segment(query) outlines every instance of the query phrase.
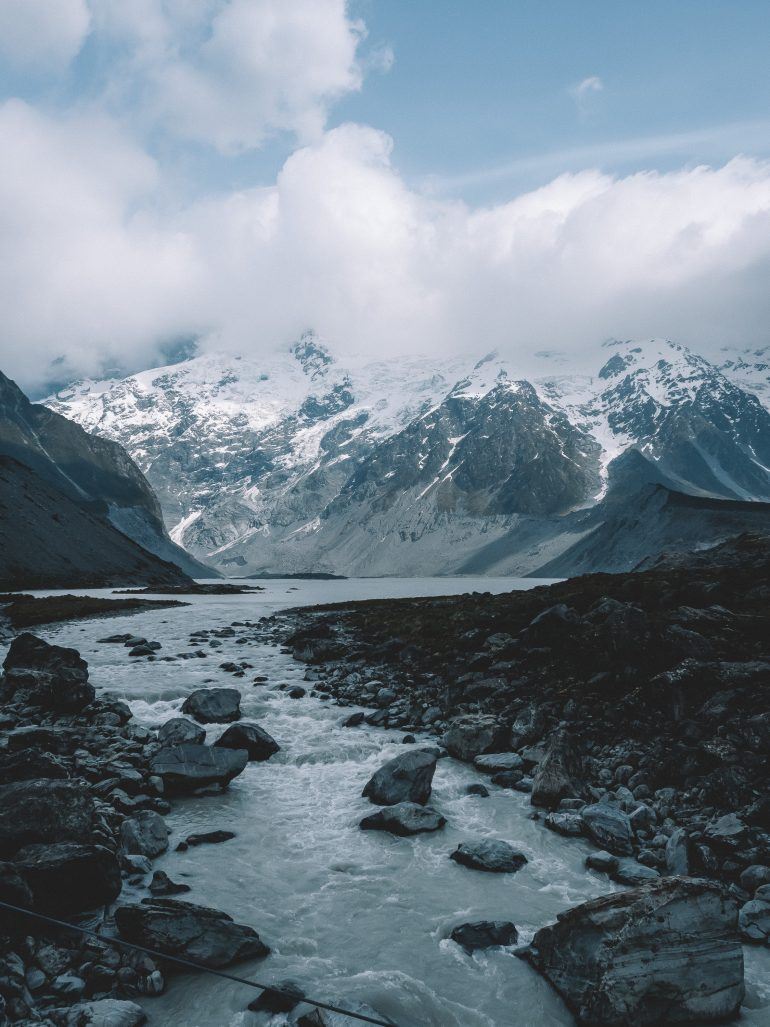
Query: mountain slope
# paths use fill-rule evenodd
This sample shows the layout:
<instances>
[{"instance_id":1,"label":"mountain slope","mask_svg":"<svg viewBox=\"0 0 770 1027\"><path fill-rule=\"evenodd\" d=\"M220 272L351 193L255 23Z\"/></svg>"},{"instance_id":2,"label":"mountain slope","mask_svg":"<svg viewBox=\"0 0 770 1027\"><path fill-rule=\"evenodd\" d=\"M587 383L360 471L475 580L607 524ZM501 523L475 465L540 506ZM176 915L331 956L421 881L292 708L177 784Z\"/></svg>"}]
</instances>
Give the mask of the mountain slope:
<instances>
[{"instance_id":1,"label":"mountain slope","mask_svg":"<svg viewBox=\"0 0 770 1027\"><path fill-rule=\"evenodd\" d=\"M116 528L135 542L163 560L174 562L188 573L203 576L213 573L172 542L166 533L160 504L142 473L120 444L108 438L89 434L79 425L45 406L31 403L15 383L0 372L0 454L18 461L75 503L108 520Z\"/></svg>"},{"instance_id":2,"label":"mountain slope","mask_svg":"<svg viewBox=\"0 0 770 1027\"><path fill-rule=\"evenodd\" d=\"M527 573L550 564L632 504L645 484L659 484L671 491L725 501L770 501L770 415L755 395L714 365L672 341L614 342L597 351L594 374L579 373L557 354L539 354L548 373L524 382L512 364L492 353L478 362L413 358L374 363L338 361L313 333L307 333L291 349L268 358L246 360L212 353L112 382L80 382L46 402L92 431L126 444L159 495L172 538L226 573L325 571L358 574ZM672 532L651 526L642 536L652 546ZM648 507L655 523L670 516L654 505ZM615 559L621 560L620 531L614 544ZM628 557L637 550L629 527ZM744 516L735 506L732 524Z\"/></svg>"}]
</instances>

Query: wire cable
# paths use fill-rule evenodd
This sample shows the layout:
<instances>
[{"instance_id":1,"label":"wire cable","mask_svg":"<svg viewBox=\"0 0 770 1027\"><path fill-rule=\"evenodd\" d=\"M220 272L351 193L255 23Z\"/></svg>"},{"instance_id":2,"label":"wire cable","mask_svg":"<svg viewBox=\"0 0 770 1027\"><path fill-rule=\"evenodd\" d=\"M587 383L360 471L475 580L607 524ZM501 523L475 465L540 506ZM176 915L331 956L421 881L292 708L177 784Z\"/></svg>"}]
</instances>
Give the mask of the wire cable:
<instances>
[{"instance_id":1,"label":"wire cable","mask_svg":"<svg viewBox=\"0 0 770 1027\"><path fill-rule=\"evenodd\" d=\"M181 957L169 955L150 948L116 938L105 937L94 930L77 925L0 900L0 908L39 920L46 923L94 937L101 942L110 945L119 946L150 955L161 960L169 961L193 970L205 973L262 991L268 990L296 1000L298 994L284 990L279 986L247 979L212 968ZM376 1018L306 996L300 1000L313 1006L346 1016L379 1027L400 1027L392 1021Z\"/></svg>"}]
</instances>

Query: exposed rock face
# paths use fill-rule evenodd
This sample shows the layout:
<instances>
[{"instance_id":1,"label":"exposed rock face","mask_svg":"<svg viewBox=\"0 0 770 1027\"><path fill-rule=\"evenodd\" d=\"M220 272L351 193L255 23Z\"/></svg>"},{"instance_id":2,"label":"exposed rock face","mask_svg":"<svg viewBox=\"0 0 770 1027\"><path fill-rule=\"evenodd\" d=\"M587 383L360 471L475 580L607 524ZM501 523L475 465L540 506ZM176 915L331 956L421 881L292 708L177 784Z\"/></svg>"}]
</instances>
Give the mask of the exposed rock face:
<instances>
[{"instance_id":1,"label":"exposed rock face","mask_svg":"<svg viewBox=\"0 0 770 1027\"><path fill-rule=\"evenodd\" d=\"M39 843L51 844L64 841L84 841L89 839L95 811L93 801L81 782L41 779L13 783L0 787L0 857L10 857L23 846Z\"/></svg>"},{"instance_id":2,"label":"exposed rock face","mask_svg":"<svg viewBox=\"0 0 770 1027\"><path fill-rule=\"evenodd\" d=\"M495 839L486 839L476 842L461 843L455 851L449 857L461 865L474 869L490 872L503 873L509 873L519 871L527 862L526 857L520 852L516 850L506 841Z\"/></svg>"},{"instance_id":3,"label":"exposed rock face","mask_svg":"<svg viewBox=\"0 0 770 1027\"><path fill-rule=\"evenodd\" d=\"M442 740L448 752L459 760L472 761L479 755L499 750L505 741L505 730L495 717L483 715L469 715L455 718Z\"/></svg>"},{"instance_id":4,"label":"exposed rock face","mask_svg":"<svg viewBox=\"0 0 770 1027\"><path fill-rule=\"evenodd\" d=\"M182 712L187 714L199 723L203 724L212 723L227 723L239 720L241 715L240 708L241 693L237 689L227 688L209 688L197 690L191 693L185 701L182 707Z\"/></svg>"},{"instance_id":5,"label":"exposed rock face","mask_svg":"<svg viewBox=\"0 0 770 1027\"><path fill-rule=\"evenodd\" d=\"M185 717L175 717L162 724L158 730L158 741L165 746L184 743L203 744L206 736L206 730Z\"/></svg>"},{"instance_id":6,"label":"exposed rock face","mask_svg":"<svg viewBox=\"0 0 770 1027\"><path fill-rule=\"evenodd\" d=\"M108 904L116 899L121 889L120 869L115 855L103 846L80 844L73 842L61 842L54 844L29 845L16 854L15 865L32 891L35 909L45 913L58 914L84 911Z\"/></svg>"},{"instance_id":7,"label":"exposed rock face","mask_svg":"<svg viewBox=\"0 0 770 1027\"><path fill-rule=\"evenodd\" d=\"M422 750L413 750L397 756L389 761L374 774L363 790L362 795L376 805L392 806L405 801L426 805L431 793L431 785L437 762L436 752Z\"/></svg>"},{"instance_id":8,"label":"exposed rock face","mask_svg":"<svg viewBox=\"0 0 770 1027\"><path fill-rule=\"evenodd\" d=\"M406 836L435 831L443 827L446 823L446 819L431 807L422 805L412 802L402 802L383 809L362 819L359 826L364 830L382 830L400 836Z\"/></svg>"},{"instance_id":9,"label":"exposed rock face","mask_svg":"<svg viewBox=\"0 0 770 1027\"><path fill-rule=\"evenodd\" d=\"M639 1025L720 1022L736 1015L744 994L742 951L738 934L738 912L735 900L717 885L695 879L672 879L593 900L563 913L555 924L539 930L524 956L555 986L581 1023L596 1025L634 1024Z\"/></svg>"},{"instance_id":10,"label":"exposed rock face","mask_svg":"<svg viewBox=\"0 0 770 1027\"><path fill-rule=\"evenodd\" d=\"M223 734L214 742L214 746L235 749L245 750L248 754L249 761L265 761L280 750L280 747L273 737L256 723L240 723L227 728Z\"/></svg>"},{"instance_id":11,"label":"exposed rock face","mask_svg":"<svg viewBox=\"0 0 770 1027\"><path fill-rule=\"evenodd\" d=\"M7 684L14 692L22 693L26 701L49 710L65 713L78 712L93 701L96 691L88 682L88 666L76 650L49 644L28 631L14 637L3 665Z\"/></svg>"},{"instance_id":12,"label":"exposed rock face","mask_svg":"<svg viewBox=\"0 0 770 1027\"><path fill-rule=\"evenodd\" d=\"M518 933L514 924L506 921L480 921L458 925L451 931L450 938L462 947L469 953L476 950L497 946L507 946L515 944L518 939Z\"/></svg>"},{"instance_id":13,"label":"exposed rock face","mask_svg":"<svg viewBox=\"0 0 770 1027\"><path fill-rule=\"evenodd\" d=\"M149 947L168 955L181 956L214 968L225 967L239 960L263 957L269 954L269 949L251 927L236 923L226 913L175 899L145 899L139 904L119 906L115 912L115 919L121 937L133 943Z\"/></svg>"},{"instance_id":14,"label":"exposed rock face","mask_svg":"<svg viewBox=\"0 0 770 1027\"><path fill-rule=\"evenodd\" d=\"M243 771L249 759L246 750L233 750L186 743L165 748L155 755L150 764L152 772L162 777L166 790L172 794L187 794L214 786L224 788L235 777Z\"/></svg>"},{"instance_id":15,"label":"exposed rock face","mask_svg":"<svg viewBox=\"0 0 770 1027\"><path fill-rule=\"evenodd\" d=\"M573 739L567 731L557 731L551 739L545 757L539 765L534 776L531 801L532 805L552 809L556 807L562 798L576 794L575 779L580 777L579 759Z\"/></svg>"}]
</instances>

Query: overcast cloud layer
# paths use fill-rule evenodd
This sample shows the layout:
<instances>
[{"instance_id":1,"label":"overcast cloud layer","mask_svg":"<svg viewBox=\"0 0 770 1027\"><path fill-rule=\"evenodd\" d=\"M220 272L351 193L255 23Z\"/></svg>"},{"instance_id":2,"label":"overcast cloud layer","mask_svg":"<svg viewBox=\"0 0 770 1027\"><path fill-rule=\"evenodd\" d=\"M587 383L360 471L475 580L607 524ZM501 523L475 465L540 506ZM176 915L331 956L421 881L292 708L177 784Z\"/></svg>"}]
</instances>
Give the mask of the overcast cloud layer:
<instances>
[{"instance_id":1,"label":"overcast cloud layer","mask_svg":"<svg viewBox=\"0 0 770 1027\"><path fill-rule=\"evenodd\" d=\"M668 335L707 351L723 344L763 343L770 313L770 165L741 156L718 168L698 167L667 174L639 173L618 180L593 170L557 178L543 188L484 210L418 193L399 176L393 140L373 127L351 124L325 129L333 101L362 87L374 57L365 53L365 26L349 17L342 0L207 0L194 4L172 0L0 0L0 51L29 77L63 76L82 47L110 49L110 71L97 93L63 108L17 96L0 105L0 284L2 369L34 390L56 375L97 374L106 366L149 367L176 338L198 336L203 346L252 353L287 342L312 325L341 351L380 355L400 351L483 353L494 347L518 356L526 373L528 353L548 347L578 352L604 337ZM250 151L278 133L291 133L294 148L272 185L177 202L156 143L185 139L229 156ZM387 67L391 55L380 53L375 62Z\"/></svg>"}]
</instances>

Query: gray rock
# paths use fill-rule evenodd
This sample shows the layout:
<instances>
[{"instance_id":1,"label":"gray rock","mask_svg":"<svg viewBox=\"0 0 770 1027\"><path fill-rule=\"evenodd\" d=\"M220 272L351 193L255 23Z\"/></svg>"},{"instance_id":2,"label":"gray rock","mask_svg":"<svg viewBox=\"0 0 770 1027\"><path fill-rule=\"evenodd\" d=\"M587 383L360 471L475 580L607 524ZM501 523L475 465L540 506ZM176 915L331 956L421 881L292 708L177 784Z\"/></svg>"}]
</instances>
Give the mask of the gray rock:
<instances>
[{"instance_id":1,"label":"gray rock","mask_svg":"<svg viewBox=\"0 0 770 1027\"><path fill-rule=\"evenodd\" d=\"M739 924L741 936L748 942L770 945L770 895L767 901L761 898L754 898L742 906L739 912Z\"/></svg>"},{"instance_id":2,"label":"gray rock","mask_svg":"<svg viewBox=\"0 0 770 1027\"><path fill-rule=\"evenodd\" d=\"M121 889L120 866L113 852L102 846L81 844L74 842L61 842L53 844L38 844L27 846L16 855L15 866L32 892L35 908L40 912L56 915L91 910L114 901Z\"/></svg>"},{"instance_id":3,"label":"gray rock","mask_svg":"<svg viewBox=\"0 0 770 1027\"><path fill-rule=\"evenodd\" d=\"M0 787L0 859L11 856L24 845L65 841L86 841L90 840L95 810L93 800L81 782L61 780L41 779L16 782Z\"/></svg>"},{"instance_id":4,"label":"gray rock","mask_svg":"<svg viewBox=\"0 0 770 1027\"><path fill-rule=\"evenodd\" d=\"M610 872L611 879L618 883L632 887L635 887L660 878L660 873L653 868L642 864L632 859L620 859L617 868Z\"/></svg>"},{"instance_id":5,"label":"gray rock","mask_svg":"<svg viewBox=\"0 0 770 1027\"><path fill-rule=\"evenodd\" d=\"M162 749L154 756L150 764L152 772L163 779L164 789L170 794L186 794L212 787L225 788L230 781L244 770L248 762L248 753L244 750L234 750L186 743Z\"/></svg>"},{"instance_id":6,"label":"gray rock","mask_svg":"<svg viewBox=\"0 0 770 1027\"><path fill-rule=\"evenodd\" d=\"M169 830L163 818L156 812L149 810L143 810L122 822L120 830L121 842L124 849L128 854L146 856L154 859L168 848L168 838Z\"/></svg>"},{"instance_id":7,"label":"gray rock","mask_svg":"<svg viewBox=\"0 0 770 1027\"><path fill-rule=\"evenodd\" d=\"M443 744L451 756L469 762L475 759L479 755L501 749L505 743L505 730L494 716L470 714L458 717L451 722L442 739Z\"/></svg>"},{"instance_id":8,"label":"gray rock","mask_svg":"<svg viewBox=\"0 0 770 1027\"><path fill-rule=\"evenodd\" d=\"M539 740L542 735L545 724L545 718L537 705L532 704L523 708L518 714L512 726L511 733L511 745L517 749Z\"/></svg>"},{"instance_id":9,"label":"gray rock","mask_svg":"<svg viewBox=\"0 0 770 1027\"><path fill-rule=\"evenodd\" d=\"M527 862L527 858L520 852L514 849L508 842L497 839L486 839L475 842L461 843L455 851L449 857L461 865L474 869L490 872L518 872Z\"/></svg>"},{"instance_id":10,"label":"gray rock","mask_svg":"<svg viewBox=\"0 0 770 1027\"><path fill-rule=\"evenodd\" d=\"M667 873L671 875L689 876L691 863L689 838L684 828L675 828L667 840L665 848L665 864Z\"/></svg>"},{"instance_id":11,"label":"gray rock","mask_svg":"<svg viewBox=\"0 0 770 1027\"><path fill-rule=\"evenodd\" d=\"M496 946L509 946L515 944L518 939L518 933L514 924L507 921L480 921L465 923L457 926L451 931L450 939L462 947L467 953Z\"/></svg>"},{"instance_id":12,"label":"gray rock","mask_svg":"<svg viewBox=\"0 0 770 1027\"><path fill-rule=\"evenodd\" d=\"M555 810L562 798L575 796L577 792L576 780L580 774L580 761L573 741L568 732L562 730L555 733L549 743L544 757L538 765L534 776L531 797L532 805Z\"/></svg>"},{"instance_id":13,"label":"gray rock","mask_svg":"<svg viewBox=\"0 0 770 1027\"><path fill-rule=\"evenodd\" d=\"M49 644L42 639L28 632L22 632L13 639L4 662L6 688L15 694L20 693L30 702L49 710L64 713L77 713L94 700L96 690L88 681L88 666L77 650Z\"/></svg>"},{"instance_id":14,"label":"gray rock","mask_svg":"<svg viewBox=\"0 0 770 1027\"><path fill-rule=\"evenodd\" d=\"M147 1017L142 1008L134 1002L115 999L104 999L80 1003L67 1009L56 1011L64 1027L139 1027L147 1022Z\"/></svg>"},{"instance_id":15,"label":"gray rock","mask_svg":"<svg viewBox=\"0 0 770 1027\"><path fill-rule=\"evenodd\" d=\"M524 766L524 761L518 753L510 752L487 754L475 757L474 761L474 766L483 772L491 774L507 771L515 771L522 770Z\"/></svg>"},{"instance_id":16,"label":"gray rock","mask_svg":"<svg viewBox=\"0 0 770 1027\"><path fill-rule=\"evenodd\" d=\"M119 906L115 911L115 920L120 936L129 942L151 948L167 955L181 956L214 968L221 968L243 959L265 957L270 951L251 927L236 923L226 914L218 910L173 899L154 899L144 899L141 903Z\"/></svg>"},{"instance_id":17,"label":"gray rock","mask_svg":"<svg viewBox=\"0 0 770 1027\"><path fill-rule=\"evenodd\" d=\"M744 995L743 958L738 931L738 915L736 901L717 885L707 881L673 878L595 899L562 913L557 923L537 931L531 946L521 953L558 990L581 1024L602 1025L632 1024L637 1027L659 1024L721 1022L737 1015Z\"/></svg>"},{"instance_id":18,"label":"gray rock","mask_svg":"<svg viewBox=\"0 0 770 1027\"><path fill-rule=\"evenodd\" d=\"M630 855L633 851L633 832L629 817L618 808L606 802L599 802L586 807L581 811L581 815L586 833L595 843L608 851L617 855Z\"/></svg>"},{"instance_id":19,"label":"gray rock","mask_svg":"<svg viewBox=\"0 0 770 1027\"><path fill-rule=\"evenodd\" d=\"M265 761L281 749L278 743L263 729L258 724L242 722L228 727L222 735L214 742L214 746L237 750L245 750L248 754L249 761Z\"/></svg>"},{"instance_id":20,"label":"gray rock","mask_svg":"<svg viewBox=\"0 0 770 1027\"><path fill-rule=\"evenodd\" d=\"M174 745L188 742L194 744L201 744L205 741L206 733L204 729L187 718L175 717L162 724L158 730L158 741L164 745Z\"/></svg>"},{"instance_id":21,"label":"gray rock","mask_svg":"<svg viewBox=\"0 0 770 1027\"><path fill-rule=\"evenodd\" d=\"M418 749L402 753L386 763L374 774L361 794L375 804L389 806L406 801L425 805L430 797L432 781L437 761L436 753Z\"/></svg>"},{"instance_id":22,"label":"gray rock","mask_svg":"<svg viewBox=\"0 0 770 1027\"><path fill-rule=\"evenodd\" d=\"M446 823L446 819L430 806L425 806L412 802L402 802L382 809L362 819L359 826L364 830L380 830L401 836L406 836L435 831L443 827Z\"/></svg>"},{"instance_id":23,"label":"gray rock","mask_svg":"<svg viewBox=\"0 0 770 1027\"><path fill-rule=\"evenodd\" d=\"M617 870L619 863L618 857L605 851L592 853L587 856L585 862L586 867L604 873L611 873Z\"/></svg>"},{"instance_id":24,"label":"gray rock","mask_svg":"<svg viewBox=\"0 0 770 1027\"><path fill-rule=\"evenodd\" d=\"M746 891L752 894L759 888L764 885L770 883L770 867L756 864L750 866L741 873L740 878L740 885Z\"/></svg>"},{"instance_id":25,"label":"gray rock","mask_svg":"<svg viewBox=\"0 0 770 1027\"><path fill-rule=\"evenodd\" d=\"M191 693L182 705L182 712L192 717L200 724L217 723L228 723L239 720L241 715L240 706L241 693L237 689L227 688L209 688L197 690Z\"/></svg>"},{"instance_id":26,"label":"gray rock","mask_svg":"<svg viewBox=\"0 0 770 1027\"><path fill-rule=\"evenodd\" d=\"M584 832L584 827L582 818L580 814L575 812L566 811L562 812L556 812L547 814L544 823L547 828L565 836L581 836Z\"/></svg>"}]
</instances>

